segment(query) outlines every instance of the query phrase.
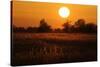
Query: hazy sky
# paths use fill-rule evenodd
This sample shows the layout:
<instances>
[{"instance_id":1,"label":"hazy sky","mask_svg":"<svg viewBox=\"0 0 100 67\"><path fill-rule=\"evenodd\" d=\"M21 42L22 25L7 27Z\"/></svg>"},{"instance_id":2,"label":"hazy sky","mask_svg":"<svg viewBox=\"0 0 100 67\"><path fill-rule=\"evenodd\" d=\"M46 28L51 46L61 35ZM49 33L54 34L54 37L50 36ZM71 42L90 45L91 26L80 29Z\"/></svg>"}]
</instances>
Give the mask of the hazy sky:
<instances>
[{"instance_id":1,"label":"hazy sky","mask_svg":"<svg viewBox=\"0 0 100 67\"><path fill-rule=\"evenodd\" d=\"M79 19L85 19L87 23L88 22L91 22L96 24L96 20L97 22L96 17L97 19L96 15L97 11L96 12L97 7L95 6L85 5L81 5L67 4L51 3L36 2L32 2L18 1L14 1L13 3L12 12L12 16L13 24L19 27L26 27L33 26L31 27L35 26L39 26L39 24L40 20L44 18L48 24L52 26L52 28L61 28L63 23L67 21L65 20L69 20L73 22L70 23L72 24ZM59 14L58 12L61 7L65 7L69 8L70 12L70 15L66 18L62 18Z\"/></svg>"}]
</instances>

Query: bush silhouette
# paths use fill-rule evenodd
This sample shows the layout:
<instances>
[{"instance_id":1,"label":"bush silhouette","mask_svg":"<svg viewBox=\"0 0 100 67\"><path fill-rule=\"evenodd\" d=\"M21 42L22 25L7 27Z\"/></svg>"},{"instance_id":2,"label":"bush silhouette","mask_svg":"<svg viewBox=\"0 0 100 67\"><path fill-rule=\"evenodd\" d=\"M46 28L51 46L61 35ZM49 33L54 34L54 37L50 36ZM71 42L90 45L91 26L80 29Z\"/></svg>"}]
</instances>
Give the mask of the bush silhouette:
<instances>
[{"instance_id":1,"label":"bush silhouette","mask_svg":"<svg viewBox=\"0 0 100 67\"><path fill-rule=\"evenodd\" d=\"M74 25L77 32L85 32L85 23L86 23L84 19L78 19L75 23Z\"/></svg>"},{"instance_id":2,"label":"bush silhouette","mask_svg":"<svg viewBox=\"0 0 100 67\"><path fill-rule=\"evenodd\" d=\"M92 23L88 23L87 25L86 23L86 32L91 33L97 33L97 26L96 25Z\"/></svg>"},{"instance_id":3,"label":"bush silhouette","mask_svg":"<svg viewBox=\"0 0 100 67\"><path fill-rule=\"evenodd\" d=\"M67 22L63 24L63 31L66 32L70 32L70 27L72 26L68 23L71 23L71 21L67 20Z\"/></svg>"},{"instance_id":4,"label":"bush silhouette","mask_svg":"<svg viewBox=\"0 0 100 67\"><path fill-rule=\"evenodd\" d=\"M58 28L54 29L54 32L59 33L63 32L62 31L62 30L63 29Z\"/></svg>"},{"instance_id":5,"label":"bush silhouette","mask_svg":"<svg viewBox=\"0 0 100 67\"><path fill-rule=\"evenodd\" d=\"M12 31L15 32L26 32L25 28L23 27L17 27L13 25L12 28L13 28Z\"/></svg>"},{"instance_id":6,"label":"bush silhouette","mask_svg":"<svg viewBox=\"0 0 100 67\"><path fill-rule=\"evenodd\" d=\"M46 21L44 20L46 19L42 19L40 22L40 26L38 28L38 32L50 32L52 30L50 25L48 25Z\"/></svg>"},{"instance_id":7,"label":"bush silhouette","mask_svg":"<svg viewBox=\"0 0 100 67\"><path fill-rule=\"evenodd\" d=\"M28 27L27 30L27 32L33 33L37 32L38 28L36 27Z\"/></svg>"},{"instance_id":8,"label":"bush silhouette","mask_svg":"<svg viewBox=\"0 0 100 67\"><path fill-rule=\"evenodd\" d=\"M48 25L46 21L44 20L46 19L42 19L41 18L39 27L29 27L26 29L23 27L16 27L14 24L12 27L12 32L23 32L36 33L49 32L60 33L64 32L69 33L97 33L97 25L92 23L87 23L86 25L86 21L83 19L78 19L73 25L69 24L72 22L68 20L62 25L64 27L62 29L58 28L54 29L52 29L50 25Z\"/></svg>"},{"instance_id":9,"label":"bush silhouette","mask_svg":"<svg viewBox=\"0 0 100 67\"><path fill-rule=\"evenodd\" d=\"M87 23L86 25L86 21L83 19L79 19L72 25L68 24L72 22L71 21L67 21L67 22L63 24L63 29L61 29L65 32L67 32L74 33L72 32L80 33L78 32L83 33L96 33L97 31L97 26L96 25L92 23Z\"/></svg>"}]
</instances>

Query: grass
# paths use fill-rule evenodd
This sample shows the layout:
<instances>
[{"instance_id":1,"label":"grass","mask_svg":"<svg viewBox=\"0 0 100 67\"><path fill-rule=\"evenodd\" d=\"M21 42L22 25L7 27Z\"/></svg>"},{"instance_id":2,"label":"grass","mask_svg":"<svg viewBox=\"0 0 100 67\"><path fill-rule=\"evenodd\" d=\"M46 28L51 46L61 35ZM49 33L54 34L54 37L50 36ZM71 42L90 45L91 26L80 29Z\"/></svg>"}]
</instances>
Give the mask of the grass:
<instances>
[{"instance_id":1,"label":"grass","mask_svg":"<svg viewBox=\"0 0 100 67\"><path fill-rule=\"evenodd\" d=\"M13 66L20 65L26 65L35 64L33 65L40 64L46 64L57 63L74 62L91 61L96 61L97 59L97 45L96 34L90 34L74 33L67 34L65 33L15 33L13 34L12 53L12 64Z\"/></svg>"}]
</instances>

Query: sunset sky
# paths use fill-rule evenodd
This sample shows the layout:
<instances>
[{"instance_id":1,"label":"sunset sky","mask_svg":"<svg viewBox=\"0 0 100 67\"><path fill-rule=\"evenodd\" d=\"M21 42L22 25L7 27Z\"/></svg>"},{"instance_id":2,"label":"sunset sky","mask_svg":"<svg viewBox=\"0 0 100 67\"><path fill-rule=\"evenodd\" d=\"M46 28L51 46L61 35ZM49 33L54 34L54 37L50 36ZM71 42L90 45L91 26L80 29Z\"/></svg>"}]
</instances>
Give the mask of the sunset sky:
<instances>
[{"instance_id":1,"label":"sunset sky","mask_svg":"<svg viewBox=\"0 0 100 67\"><path fill-rule=\"evenodd\" d=\"M12 5L12 22L15 26L20 27L24 27L26 28L30 26L34 27L38 27L40 22L40 20L44 18L47 23L53 27L51 28L60 28L62 27L62 23L63 25L65 21L66 23L66 19L67 20L73 21L70 23L72 24L79 19L85 19L87 23L91 22L97 24L96 19L97 19L96 12L97 14L97 9L96 11L97 7L96 6L86 5L79 5L69 4L53 3L36 2L31 2L19 1L14 1ZM68 17L66 18L61 17L58 12L61 7L65 7L69 9L70 11L70 13Z\"/></svg>"}]
</instances>

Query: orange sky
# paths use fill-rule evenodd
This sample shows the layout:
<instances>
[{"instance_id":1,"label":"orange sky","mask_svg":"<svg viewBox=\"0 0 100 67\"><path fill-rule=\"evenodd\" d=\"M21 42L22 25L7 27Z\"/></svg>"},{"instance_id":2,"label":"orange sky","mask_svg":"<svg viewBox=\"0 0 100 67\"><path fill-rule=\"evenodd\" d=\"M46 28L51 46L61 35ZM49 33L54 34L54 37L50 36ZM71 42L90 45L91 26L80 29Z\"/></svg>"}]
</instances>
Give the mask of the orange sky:
<instances>
[{"instance_id":1,"label":"orange sky","mask_svg":"<svg viewBox=\"0 0 100 67\"><path fill-rule=\"evenodd\" d=\"M32 26L39 26L39 24L40 20L44 18L48 24L52 26L52 28L61 28L63 23L66 22L67 18L68 19L72 21L71 24L72 24L76 21L81 18L86 20L88 22L92 22L96 24L97 19L96 21L97 15L96 17L97 10L96 12L97 7L96 6L84 5L80 5L68 4L50 3L36 2L32 2L18 1L14 1L13 4L12 12L12 16L13 24L19 27L25 27L25 28L30 26L34 27ZM65 18L63 18L60 16L59 15L58 11L62 6L63 8L63 6L68 8L70 9L70 13L69 17Z\"/></svg>"}]
</instances>

